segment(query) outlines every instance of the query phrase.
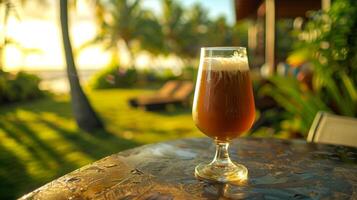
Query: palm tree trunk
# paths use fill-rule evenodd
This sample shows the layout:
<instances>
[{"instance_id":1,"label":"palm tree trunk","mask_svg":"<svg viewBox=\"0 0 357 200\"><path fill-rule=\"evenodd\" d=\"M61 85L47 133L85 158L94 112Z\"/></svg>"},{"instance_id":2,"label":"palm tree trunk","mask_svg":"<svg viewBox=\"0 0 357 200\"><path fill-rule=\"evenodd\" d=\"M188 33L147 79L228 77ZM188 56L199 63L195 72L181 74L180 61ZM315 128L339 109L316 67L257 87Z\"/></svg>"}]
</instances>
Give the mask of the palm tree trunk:
<instances>
[{"instance_id":1,"label":"palm tree trunk","mask_svg":"<svg viewBox=\"0 0 357 200\"><path fill-rule=\"evenodd\" d=\"M5 61L3 60L5 59L4 56L4 47L2 46L0 46L0 72L3 70L4 64Z\"/></svg>"},{"instance_id":2,"label":"palm tree trunk","mask_svg":"<svg viewBox=\"0 0 357 200\"><path fill-rule=\"evenodd\" d=\"M111 67L116 66L120 66L121 62L120 64L120 58L118 54L119 50L118 45L114 46L111 50L111 58L110 63Z\"/></svg>"},{"instance_id":3,"label":"palm tree trunk","mask_svg":"<svg viewBox=\"0 0 357 200\"><path fill-rule=\"evenodd\" d=\"M129 67L131 67L135 68L135 61L134 52L133 54L131 47L130 49L129 40L124 38L123 37L123 41L128 52L129 56Z\"/></svg>"},{"instance_id":4,"label":"palm tree trunk","mask_svg":"<svg viewBox=\"0 0 357 200\"><path fill-rule=\"evenodd\" d=\"M95 129L103 129L103 124L97 116L90 104L81 87L78 76L74 61L72 49L69 36L68 23L68 4L67 0L60 0L60 16L61 26L65 55L67 66L67 74L70 86L70 90L71 98L73 113L79 127L80 128L86 131L91 131Z\"/></svg>"}]
</instances>

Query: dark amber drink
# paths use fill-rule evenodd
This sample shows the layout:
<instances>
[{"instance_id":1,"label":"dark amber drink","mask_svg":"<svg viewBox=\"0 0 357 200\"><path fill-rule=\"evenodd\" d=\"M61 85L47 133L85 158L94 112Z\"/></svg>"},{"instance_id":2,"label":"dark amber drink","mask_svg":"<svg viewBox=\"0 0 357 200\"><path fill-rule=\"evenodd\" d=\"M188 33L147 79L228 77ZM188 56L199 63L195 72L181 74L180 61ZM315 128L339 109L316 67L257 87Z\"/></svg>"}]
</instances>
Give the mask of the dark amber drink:
<instances>
[{"instance_id":1,"label":"dark amber drink","mask_svg":"<svg viewBox=\"0 0 357 200\"><path fill-rule=\"evenodd\" d=\"M229 67L222 66L223 69L219 69L219 66L204 69L202 70L198 88L195 89L198 91L194 108L194 120L198 128L204 133L210 137L222 141L228 141L237 137L251 128L255 117L255 113L254 100L250 75L248 70L242 69L238 66L234 68L234 63L230 63Z\"/></svg>"},{"instance_id":2,"label":"dark amber drink","mask_svg":"<svg viewBox=\"0 0 357 200\"><path fill-rule=\"evenodd\" d=\"M238 183L245 182L248 178L248 169L243 165L231 161L228 150L229 142L251 128L255 117L254 99L253 94L246 49L243 47L202 47L201 52L200 63L196 85L192 112L194 121L197 127L205 134L215 140L216 146L216 151L214 159L209 163L201 163L195 167L195 176L200 179L222 182L222 183L233 182Z\"/></svg>"}]
</instances>

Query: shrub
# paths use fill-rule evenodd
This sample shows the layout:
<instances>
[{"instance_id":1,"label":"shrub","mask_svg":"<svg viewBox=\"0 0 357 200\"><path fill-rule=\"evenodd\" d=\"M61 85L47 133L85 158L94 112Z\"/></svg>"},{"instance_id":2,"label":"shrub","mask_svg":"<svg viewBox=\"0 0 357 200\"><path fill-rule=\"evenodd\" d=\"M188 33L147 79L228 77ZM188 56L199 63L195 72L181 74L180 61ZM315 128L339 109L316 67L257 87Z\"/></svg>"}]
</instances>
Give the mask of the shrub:
<instances>
[{"instance_id":1,"label":"shrub","mask_svg":"<svg viewBox=\"0 0 357 200\"><path fill-rule=\"evenodd\" d=\"M182 69L182 73L180 77L181 79L186 80L193 80L195 81L197 77L197 70L199 69L193 66L189 65L187 66L186 66Z\"/></svg>"},{"instance_id":2,"label":"shrub","mask_svg":"<svg viewBox=\"0 0 357 200\"><path fill-rule=\"evenodd\" d=\"M138 77L136 69L132 68L128 69L123 69L116 66L112 66L114 67L110 67L103 69L105 70L100 71L91 79L90 84L91 88L96 89L116 88L120 87L121 88L125 88L133 86L137 80Z\"/></svg>"},{"instance_id":3,"label":"shrub","mask_svg":"<svg viewBox=\"0 0 357 200\"><path fill-rule=\"evenodd\" d=\"M95 75L93 77L90 82L90 87L93 89L119 88L124 88L146 86L149 84L161 84L169 80L183 79L187 80L188 79L192 80L193 76L194 70L190 67L183 68L181 75L177 75L170 69L164 69L160 70L148 69L139 70L134 68L124 69L116 66L114 67L108 67L100 71Z\"/></svg>"},{"instance_id":4,"label":"shrub","mask_svg":"<svg viewBox=\"0 0 357 200\"><path fill-rule=\"evenodd\" d=\"M37 98L43 96L44 92L39 89L40 78L35 75L30 74L23 72L18 72L17 74L13 74L1 71L0 72L0 103L4 103L20 101Z\"/></svg>"},{"instance_id":5,"label":"shrub","mask_svg":"<svg viewBox=\"0 0 357 200\"><path fill-rule=\"evenodd\" d=\"M280 123L280 131L294 132L301 136L305 136L317 112L323 110L341 115L357 117L357 55L357 2L354 0L337 0L332 3L331 9L327 12L313 12L302 30L294 32L297 36L294 48L294 52L290 57L290 61L302 61L310 63L313 72L311 84L305 84L292 77L271 77L268 84L261 89L260 93L272 97L285 112L279 114L285 117Z\"/></svg>"},{"instance_id":6,"label":"shrub","mask_svg":"<svg viewBox=\"0 0 357 200\"><path fill-rule=\"evenodd\" d=\"M357 2L354 0L337 0L332 3L331 9L327 12L316 12L312 14L310 19L306 24L302 31L296 33L297 37L294 54L299 56L308 61L313 65L313 69L312 89L314 93L322 96L325 102L332 108L334 112L342 115L357 116L357 61Z\"/></svg>"}]
</instances>

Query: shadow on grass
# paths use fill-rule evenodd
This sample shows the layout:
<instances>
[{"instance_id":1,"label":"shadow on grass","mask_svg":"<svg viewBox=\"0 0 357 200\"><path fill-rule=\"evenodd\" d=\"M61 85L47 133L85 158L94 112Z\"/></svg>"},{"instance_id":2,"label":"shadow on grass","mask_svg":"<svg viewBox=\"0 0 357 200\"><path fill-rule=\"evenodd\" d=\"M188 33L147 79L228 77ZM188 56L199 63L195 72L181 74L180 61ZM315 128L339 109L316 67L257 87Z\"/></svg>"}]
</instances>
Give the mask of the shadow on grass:
<instances>
[{"instance_id":1,"label":"shadow on grass","mask_svg":"<svg viewBox=\"0 0 357 200\"><path fill-rule=\"evenodd\" d=\"M25 164L18 160L16 156L10 151L5 148L1 142L0 145L0 158L1 162L0 171L0 199L14 199L18 197L20 191L24 191L28 190L28 183L31 183L33 181L30 175L27 173Z\"/></svg>"},{"instance_id":2,"label":"shadow on grass","mask_svg":"<svg viewBox=\"0 0 357 200\"><path fill-rule=\"evenodd\" d=\"M57 164L61 165L64 164L69 164L64 162L64 161L56 152L40 139L39 139L37 135L23 123L18 123L11 121L2 120L0 123L0 129L4 130L7 136L15 141L18 145L23 147L28 153L32 155L34 159L40 163L43 168L49 169L50 167L48 164L48 157L45 157L41 152L45 151L51 158L55 160ZM73 167L72 165L68 167Z\"/></svg>"},{"instance_id":3,"label":"shadow on grass","mask_svg":"<svg viewBox=\"0 0 357 200\"><path fill-rule=\"evenodd\" d=\"M20 124L16 123L16 128L6 125L6 123L14 123L9 121L5 122L3 120L0 124L0 128L6 133L6 137L12 139L19 145L23 147L32 158L28 158L40 164L42 169L43 173L48 173L52 175L40 174L46 177L51 176L50 179L42 180L35 180L27 174L27 166L30 163L25 163L17 157L8 152L6 148L0 145L0 179L0 199L13 199L21 196L54 179L78 168L78 164L64 158L65 154L74 153L67 150L67 152L59 152L52 146L58 144L54 141L50 147L50 141L45 141L40 138L29 128L24 124ZM104 131L98 131L94 133L88 133L80 131L76 132L60 127L49 121L41 120L40 123L44 124L48 127L53 130L63 138L66 144L70 144L74 147L73 151L83 153L93 161L117 152L140 145L139 144L125 139L119 138ZM56 169L51 168L48 164L49 160L56 162Z\"/></svg>"},{"instance_id":4,"label":"shadow on grass","mask_svg":"<svg viewBox=\"0 0 357 200\"><path fill-rule=\"evenodd\" d=\"M9 136L15 140L18 144L20 144L24 145L27 150L30 150L28 152L32 154L35 158L38 158L45 167L47 162L46 163L47 158L44 158L40 156L40 150L44 151L51 158L57 162L57 164L61 165L65 165L70 168L72 168L76 166L72 165L64 160L59 153L55 151L52 147L47 144L49 143L44 141L40 138L39 138L37 134L24 123L23 122L22 124L20 120L17 120L17 122L12 121L13 125L12 129L8 126L11 122L6 122L9 123L7 126L4 122L0 122L0 128L3 128L8 135ZM28 142L25 142L25 136L26 138ZM22 137L23 139L20 138Z\"/></svg>"},{"instance_id":5,"label":"shadow on grass","mask_svg":"<svg viewBox=\"0 0 357 200\"><path fill-rule=\"evenodd\" d=\"M70 102L63 99L57 99L51 96L47 96L39 99L29 100L24 102L20 102L12 103L5 106L7 107L2 107L1 110L0 115L9 113L13 112L19 107L24 110L27 110L34 113L38 114L43 112L47 112L54 113L59 116L63 118L71 118L73 117L71 109L71 105Z\"/></svg>"},{"instance_id":6,"label":"shadow on grass","mask_svg":"<svg viewBox=\"0 0 357 200\"><path fill-rule=\"evenodd\" d=\"M19 104L13 104L0 108L0 199L13 199L21 196L50 181L58 177L76 169L85 164L120 151L140 145L140 144L117 136L103 130L90 133L78 130L65 124L68 120L72 120L71 107L69 102L56 100L49 97L46 98ZM28 112L26 117L22 118L22 113L17 112L19 109ZM57 117L52 118L46 118L45 112L51 113ZM68 159L68 154L77 153L74 159ZM64 120L57 123L57 120ZM81 158L82 154L86 158Z\"/></svg>"},{"instance_id":7,"label":"shadow on grass","mask_svg":"<svg viewBox=\"0 0 357 200\"><path fill-rule=\"evenodd\" d=\"M108 153L116 153L116 152L135 147L141 145L133 141L118 137L104 130L97 130L90 133L81 131L74 131L67 129L58 126L52 122L41 118L41 122L45 124L49 127L57 132L64 138L68 141L74 144L78 150L85 153L95 160L103 157L108 155Z\"/></svg>"}]
</instances>

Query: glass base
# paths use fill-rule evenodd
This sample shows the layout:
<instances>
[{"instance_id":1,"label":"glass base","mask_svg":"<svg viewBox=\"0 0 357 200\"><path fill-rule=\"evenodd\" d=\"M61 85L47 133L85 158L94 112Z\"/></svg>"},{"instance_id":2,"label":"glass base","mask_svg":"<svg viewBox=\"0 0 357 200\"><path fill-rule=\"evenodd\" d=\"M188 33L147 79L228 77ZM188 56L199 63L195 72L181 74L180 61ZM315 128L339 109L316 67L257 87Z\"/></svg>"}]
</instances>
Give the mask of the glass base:
<instances>
[{"instance_id":1,"label":"glass base","mask_svg":"<svg viewBox=\"0 0 357 200\"><path fill-rule=\"evenodd\" d=\"M243 183L247 181L248 177L248 169L244 166L240 164L234 163L230 163L227 165L216 165L214 162L209 164L205 163L202 163L195 167L195 176L200 179L208 180L217 182L226 183Z\"/></svg>"}]
</instances>

